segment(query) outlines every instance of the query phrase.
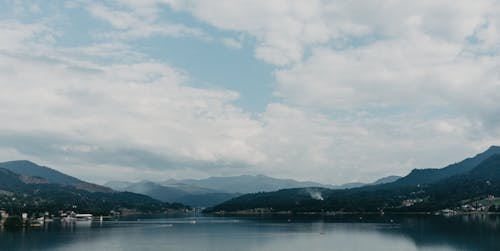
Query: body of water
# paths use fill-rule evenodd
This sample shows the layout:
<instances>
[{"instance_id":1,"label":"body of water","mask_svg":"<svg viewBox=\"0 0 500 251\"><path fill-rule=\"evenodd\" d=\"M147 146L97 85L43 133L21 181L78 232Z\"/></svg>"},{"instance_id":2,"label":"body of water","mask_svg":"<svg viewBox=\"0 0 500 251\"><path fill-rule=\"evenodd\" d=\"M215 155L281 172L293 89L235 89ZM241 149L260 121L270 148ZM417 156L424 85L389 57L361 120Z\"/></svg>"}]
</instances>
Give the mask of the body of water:
<instances>
[{"instance_id":1,"label":"body of water","mask_svg":"<svg viewBox=\"0 0 500 251\"><path fill-rule=\"evenodd\" d=\"M351 216L311 216L223 217L190 216L174 217L132 217L114 221L94 222L90 223L80 222L72 224L52 223L36 228L13 230L0 230L0 250L18 251L69 250L76 251L99 250L107 251L124 250L162 250L253 251L272 251L359 250L500 250L500 217L492 215L461 215L449 217L437 216Z\"/></svg>"}]
</instances>

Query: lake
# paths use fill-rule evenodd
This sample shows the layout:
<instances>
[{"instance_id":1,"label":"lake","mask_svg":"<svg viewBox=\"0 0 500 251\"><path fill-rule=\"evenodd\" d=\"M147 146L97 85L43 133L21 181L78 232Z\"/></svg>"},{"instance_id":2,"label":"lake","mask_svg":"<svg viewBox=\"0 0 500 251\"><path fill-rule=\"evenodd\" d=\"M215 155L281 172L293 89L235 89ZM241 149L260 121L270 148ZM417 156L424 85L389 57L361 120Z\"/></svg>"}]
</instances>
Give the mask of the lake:
<instances>
[{"instance_id":1,"label":"lake","mask_svg":"<svg viewBox=\"0 0 500 251\"><path fill-rule=\"evenodd\" d=\"M36 228L13 230L0 230L0 250L18 251L41 250L72 250L76 251L99 250L109 251L120 250L196 250L219 251L224 250L241 251L340 250L500 250L500 217L495 215L460 215L448 217L440 216L344 215L340 216L282 216L250 217L220 217L194 216L130 217L115 221L70 224L52 223Z\"/></svg>"}]
</instances>

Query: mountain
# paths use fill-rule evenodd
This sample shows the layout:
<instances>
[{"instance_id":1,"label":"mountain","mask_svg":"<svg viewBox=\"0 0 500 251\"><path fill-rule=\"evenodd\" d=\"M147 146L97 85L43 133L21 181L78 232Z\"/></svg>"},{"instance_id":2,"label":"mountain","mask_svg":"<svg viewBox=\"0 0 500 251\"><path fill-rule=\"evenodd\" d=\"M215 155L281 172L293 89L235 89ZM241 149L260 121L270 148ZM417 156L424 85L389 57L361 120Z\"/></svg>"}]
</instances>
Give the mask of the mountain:
<instances>
[{"instance_id":1,"label":"mountain","mask_svg":"<svg viewBox=\"0 0 500 251\"><path fill-rule=\"evenodd\" d=\"M0 209L8 209L17 214L23 212L31 213L38 212L48 212L55 214L60 210L72 210L83 212L93 213L97 215L107 215L112 210L118 211L123 209L145 212L160 212L172 209L181 209L185 207L180 204L172 204L159 201L145 195L128 192L116 192L109 188L99 189L103 186L98 186L61 173L52 169L48 168L46 173L44 168L30 162L19 162L18 161L1 163L3 167L8 165L9 169L0 167ZM26 174L35 171L39 176L32 176ZM89 191L88 187L97 187L96 191ZM17 173L8 169L14 170L23 174ZM51 178L50 180L46 178L40 176L44 176ZM50 174L56 174L56 176L50 176Z\"/></svg>"},{"instance_id":2,"label":"mountain","mask_svg":"<svg viewBox=\"0 0 500 251\"><path fill-rule=\"evenodd\" d=\"M22 175L33 177L37 177L41 178L46 179L48 183L55 184L63 185L72 186L79 189L86 190L90 192L114 192L110 188L86 182L83 181L74 177L70 176L48 167L38 165L32 162L25 160L18 160L16 161L12 161L4 162L0 163L0 168L8 170L17 174Z\"/></svg>"},{"instance_id":3,"label":"mountain","mask_svg":"<svg viewBox=\"0 0 500 251\"><path fill-rule=\"evenodd\" d=\"M83 181L55 170L47 167L41 166L29 161L25 160L18 160L16 161L12 161L4 162L0 163L0 167L21 175L26 175L34 177L39 177L47 179L50 183L65 184L73 184L78 183Z\"/></svg>"},{"instance_id":4,"label":"mountain","mask_svg":"<svg viewBox=\"0 0 500 251\"><path fill-rule=\"evenodd\" d=\"M202 208L212 207L213 206L224 202L236 197L241 196L241 194L237 193L231 193L213 192L215 193L199 194L190 194L184 195L180 197L173 201L186 205L193 207Z\"/></svg>"},{"instance_id":5,"label":"mountain","mask_svg":"<svg viewBox=\"0 0 500 251\"><path fill-rule=\"evenodd\" d=\"M242 195L238 193L227 193L214 190L181 183L160 184L149 181L133 182L121 182L114 181L104 184L118 191L127 191L146 195L158 200L166 202L177 202L194 207L209 207L223 202L231 198Z\"/></svg>"},{"instance_id":6,"label":"mountain","mask_svg":"<svg viewBox=\"0 0 500 251\"><path fill-rule=\"evenodd\" d=\"M429 198L414 206L416 208L422 208L426 207L433 208L439 208L459 206L465 202L471 202L479 198L483 198L489 195L500 196L500 154L495 154L480 163L474 168L465 174L457 175L451 177L430 185L424 187L419 197L425 197Z\"/></svg>"},{"instance_id":7,"label":"mountain","mask_svg":"<svg viewBox=\"0 0 500 251\"><path fill-rule=\"evenodd\" d=\"M120 181L109 181L105 183L104 186L112 188L113 190L120 191L125 191L127 187L131 186L133 183L134 182Z\"/></svg>"},{"instance_id":8,"label":"mountain","mask_svg":"<svg viewBox=\"0 0 500 251\"><path fill-rule=\"evenodd\" d=\"M160 183L156 183L149 181L133 182L111 181L104 184L118 191L128 191L147 195L159 200L168 202L173 201L195 207L210 207L245 193L262 192L269 192L289 188L312 187L322 187L336 189L345 189L370 185L376 183L348 183L338 186L321 184L314 182L303 182L290 179L279 179L261 175L239 175L241 176L218 177L211 177L204 179L190 179L180 180L170 179ZM395 176L391 176L376 180L377 184L380 184L392 181L401 177Z\"/></svg>"},{"instance_id":9,"label":"mountain","mask_svg":"<svg viewBox=\"0 0 500 251\"><path fill-rule=\"evenodd\" d=\"M150 181L132 182L111 181L104 184L118 191L126 191L143 194L162 201L173 201L195 207L210 207L246 193L265 191L273 191L286 188L305 187L313 186L318 187L344 188L344 186L331 186L313 182L303 182L290 179L279 179L261 175L239 175L241 176L218 177L211 177L204 179L188 179L180 180L170 179L159 183L155 183ZM353 183L351 184L346 184L346 186L360 186L364 183Z\"/></svg>"},{"instance_id":10,"label":"mountain","mask_svg":"<svg viewBox=\"0 0 500 251\"><path fill-rule=\"evenodd\" d=\"M335 187L333 186L307 181L298 181L291 179L282 179L274 178L263 175L239 175L241 176L218 177L211 177L204 179L189 179L177 181L175 180L171 180L161 183L167 185L176 184L180 183L199 187L211 189L216 191L236 193L251 193L263 191L273 191L286 188L309 187Z\"/></svg>"},{"instance_id":11,"label":"mountain","mask_svg":"<svg viewBox=\"0 0 500 251\"><path fill-rule=\"evenodd\" d=\"M334 189L348 189L352 188L361 187L367 185L369 185L369 183L355 182L349 182L351 183L347 183L340 185L322 186L320 187L322 187ZM317 187L315 186L310 186L313 187ZM303 185L302 187L304 187Z\"/></svg>"},{"instance_id":12,"label":"mountain","mask_svg":"<svg viewBox=\"0 0 500 251\"><path fill-rule=\"evenodd\" d=\"M337 190L322 188L308 188L286 189L273 192L247 194L230 200L214 207L212 211L231 211L248 210L256 208L267 208L272 211L337 211L362 212L366 211L377 212L381 210L387 211L410 212L427 212L447 208L452 208L484 198L489 195L500 196L500 154L495 154L499 147L490 147L487 151L455 164L450 165L440 169L424 169L438 176L437 178L431 176L430 181L424 180L416 185L412 182L427 176L417 176L414 172L391 183L366 186L349 189Z\"/></svg>"},{"instance_id":13,"label":"mountain","mask_svg":"<svg viewBox=\"0 0 500 251\"><path fill-rule=\"evenodd\" d=\"M353 182L335 186L320 186L323 187L335 189L348 189L361 187L365 186L378 185L382 184L391 183L403 177L399 176L390 175L392 176L388 176L380 178L371 183Z\"/></svg>"},{"instance_id":14,"label":"mountain","mask_svg":"<svg viewBox=\"0 0 500 251\"><path fill-rule=\"evenodd\" d=\"M500 182L500 154L495 154L479 164L478 166L471 170L468 177L471 179L480 180L486 180L490 182L496 183Z\"/></svg>"},{"instance_id":15,"label":"mountain","mask_svg":"<svg viewBox=\"0 0 500 251\"><path fill-rule=\"evenodd\" d=\"M396 176L392 175L393 176L389 176L378 179L372 183L366 185L378 185L382 184L391 183L396 181L403 177L399 176Z\"/></svg>"},{"instance_id":16,"label":"mountain","mask_svg":"<svg viewBox=\"0 0 500 251\"><path fill-rule=\"evenodd\" d=\"M462 174L466 173L471 170L475 167L480 163L490 157L496 154L500 154L500 146L492 146L485 151L473 157L469 158L457 163L452 164L440 169L415 169L408 175L396 181L393 185L397 186L420 185L427 184L431 184L447 178L451 177L455 175Z\"/></svg>"},{"instance_id":17,"label":"mountain","mask_svg":"<svg viewBox=\"0 0 500 251\"><path fill-rule=\"evenodd\" d=\"M138 193L147 195L159 200L164 201L177 201L178 198L189 194L189 193L179 188L163 186L153 182L147 181L141 181L143 182L132 183L121 191L126 191Z\"/></svg>"},{"instance_id":18,"label":"mountain","mask_svg":"<svg viewBox=\"0 0 500 251\"><path fill-rule=\"evenodd\" d=\"M23 182L21 178L18 174L14 173L9 170L2 168L0 168L0 190L6 191L13 190L19 190L23 188L25 184L25 182Z\"/></svg>"}]
</instances>

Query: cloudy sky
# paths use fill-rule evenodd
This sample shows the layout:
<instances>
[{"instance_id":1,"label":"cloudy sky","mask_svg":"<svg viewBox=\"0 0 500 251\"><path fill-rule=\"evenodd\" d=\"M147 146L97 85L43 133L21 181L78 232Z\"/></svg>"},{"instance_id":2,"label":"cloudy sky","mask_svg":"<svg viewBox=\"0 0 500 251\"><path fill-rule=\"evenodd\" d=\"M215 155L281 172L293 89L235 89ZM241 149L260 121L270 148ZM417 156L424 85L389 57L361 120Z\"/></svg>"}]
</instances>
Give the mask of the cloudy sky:
<instances>
[{"instance_id":1,"label":"cloudy sky","mask_svg":"<svg viewBox=\"0 0 500 251\"><path fill-rule=\"evenodd\" d=\"M337 184L354 181L370 181L386 175L404 175L414 168L440 167L475 154L500 141L500 2L493 0L349 1L231 0L14 1L0 0L0 161L28 159L90 181L154 179L260 174Z\"/></svg>"}]
</instances>

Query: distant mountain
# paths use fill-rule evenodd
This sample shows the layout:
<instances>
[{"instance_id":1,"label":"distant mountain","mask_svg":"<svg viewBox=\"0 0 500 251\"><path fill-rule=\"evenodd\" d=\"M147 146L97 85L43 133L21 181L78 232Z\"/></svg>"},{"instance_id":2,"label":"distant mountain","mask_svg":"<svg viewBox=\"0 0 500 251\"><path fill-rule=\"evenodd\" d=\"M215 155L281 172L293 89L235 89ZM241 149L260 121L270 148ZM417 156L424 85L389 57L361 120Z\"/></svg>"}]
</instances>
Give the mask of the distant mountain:
<instances>
[{"instance_id":1,"label":"distant mountain","mask_svg":"<svg viewBox=\"0 0 500 251\"><path fill-rule=\"evenodd\" d=\"M245 193L264 191L273 191L285 188L306 187L319 187L344 188L344 186L331 186L313 182L303 182L290 179L279 179L261 175L239 175L241 176L218 177L211 177L204 179L189 179L179 180L171 179L158 183L148 181L134 182L130 182L112 181L104 184L118 191L128 191L147 195L159 200L169 202L176 202L195 207L210 207ZM363 185L363 183L353 183L352 186L358 186Z\"/></svg>"},{"instance_id":2,"label":"distant mountain","mask_svg":"<svg viewBox=\"0 0 500 251\"><path fill-rule=\"evenodd\" d=\"M321 187L335 189L344 189L365 186L373 183L349 183L342 185L335 186L312 182L304 182L291 179L279 179L261 175L241 175L239 176L217 177L211 177L204 179L188 179L180 180L170 179L160 183L156 183L148 181L134 182L111 181L105 184L107 186L119 191L128 191L147 195L159 200L169 202L177 202L195 207L210 207L245 193L266 192L289 188L312 187ZM392 176L376 180L379 184L395 180L399 176Z\"/></svg>"},{"instance_id":3,"label":"distant mountain","mask_svg":"<svg viewBox=\"0 0 500 251\"><path fill-rule=\"evenodd\" d=\"M123 209L140 211L141 212L160 212L171 209L181 209L185 206L178 204L172 204L161 202L145 195L127 192L92 192L79 188L80 183L73 185L59 184L52 182L44 178L25 175L16 173L4 168L0 168L0 209L8 210L16 214L23 212L31 213L40 212L48 212L55 214L60 210L72 210L82 212L93 213L99 215L106 215L112 210L119 211Z\"/></svg>"},{"instance_id":4,"label":"distant mountain","mask_svg":"<svg viewBox=\"0 0 500 251\"><path fill-rule=\"evenodd\" d=\"M500 196L500 154L495 154L500 148L491 146L487 151L458 163L439 169L424 169L426 174L436 174L438 178L430 176L429 180L422 179L428 176L418 176L415 171L404 177L397 179L391 183L367 186L350 189L337 190L322 188L309 188L287 189L271 192L247 194L230 200L214 207L213 211L230 211L247 210L257 208L267 208L273 211L351 211L360 212L368 211L375 212L382 210L386 211L413 212L427 212L447 208L453 208L465 203L484 198L489 195Z\"/></svg>"},{"instance_id":5,"label":"distant mountain","mask_svg":"<svg viewBox=\"0 0 500 251\"><path fill-rule=\"evenodd\" d=\"M354 182L349 182L351 183L346 183L341 185L323 186L322 187L334 189L347 189L359 187L365 186L370 184L371 183Z\"/></svg>"},{"instance_id":6,"label":"distant mountain","mask_svg":"<svg viewBox=\"0 0 500 251\"><path fill-rule=\"evenodd\" d=\"M361 187L365 186L378 185L382 184L391 183L403 177L399 176L396 176L392 176L382 177L371 183L354 182L348 183L342 184L344 185L322 186L322 187L334 189L348 189Z\"/></svg>"},{"instance_id":7,"label":"distant mountain","mask_svg":"<svg viewBox=\"0 0 500 251\"><path fill-rule=\"evenodd\" d=\"M211 207L215 205L219 204L236 197L240 196L242 194L235 193L231 193L213 192L215 193L197 194L189 194L182 196L177 199L173 201L187 205L193 207L204 208Z\"/></svg>"},{"instance_id":8,"label":"distant mountain","mask_svg":"<svg viewBox=\"0 0 500 251\"><path fill-rule=\"evenodd\" d=\"M241 176L218 177L211 177L204 179L189 179L177 181L171 180L161 183L167 185L180 183L199 187L211 189L216 191L236 193L249 193L265 191L273 191L286 188L309 187L329 187L334 188L335 186L328 185L307 181L298 181L291 179L280 179L262 175L239 175Z\"/></svg>"},{"instance_id":9,"label":"distant mountain","mask_svg":"<svg viewBox=\"0 0 500 251\"><path fill-rule=\"evenodd\" d=\"M112 181L104 184L118 191L128 191L147 195L159 200L169 202L176 202L195 207L210 207L245 193L263 191L272 191L285 188L300 187L335 187L313 182L302 182L289 179L277 179L262 175L240 175L242 176L219 177L212 177L198 180L192 179L177 180L173 179L158 183L148 181L134 182L128 182Z\"/></svg>"},{"instance_id":10,"label":"distant mountain","mask_svg":"<svg viewBox=\"0 0 500 251\"><path fill-rule=\"evenodd\" d=\"M393 176L389 176L381 178L377 180L372 183L368 184L369 185L378 185L382 184L391 183L396 181L403 177L401 176L397 176L391 175Z\"/></svg>"},{"instance_id":11,"label":"distant mountain","mask_svg":"<svg viewBox=\"0 0 500 251\"><path fill-rule=\"evenodd\" d=\"M38 165L32 162L25 160L19 160L15 161L1 162L0 167L1 168L8 170L17 174L22 175L33 177L37 177L45 179L48 183L72 186L79 189L86 190L90 192L112 192L112 189L83 181L74 177L70 176L48 167Z\"/></svg>"},{"instance_id":12,"label":"distant mountain","mask_svg":"<svg viewBox=\"0 0 500 251\"><path fill-rule=\"evenodd\" d=\"M120 181L109 181L105 183L104 186L111 188L114 190L119 191L125 191L127 187L128 187L134 184L134 182Z\"/></svg>"},{"instance_id":13,"label":"distant mountain","mask_svg":"<svg viewBox=\"0 0 500 251\"><path fill-rule=\"evenodd\" d=\"M178 201L177 199L185 195L191 194L182 189L171 187L164 186L148 181L141 181L143 182L133 183L124 189L123 191L128 191L147 195L159 200L164 201Z\"/></svg>"},{"instance_id":14,"label":"distant mountain","mask_svg":"<svg viewBox=\"0 0 500 251\"><path fill-rule=\"evenodd\" d=\"M228 193L200 187L179 183L164 185L149 181L133 182L121 182L114 181L104 184L118 191L127 191L146 195L161 201L168 202L177 202L194 207L209 207L223 202L231 198L242 195L238 193Z\"/></svg>"}]
</instances>

